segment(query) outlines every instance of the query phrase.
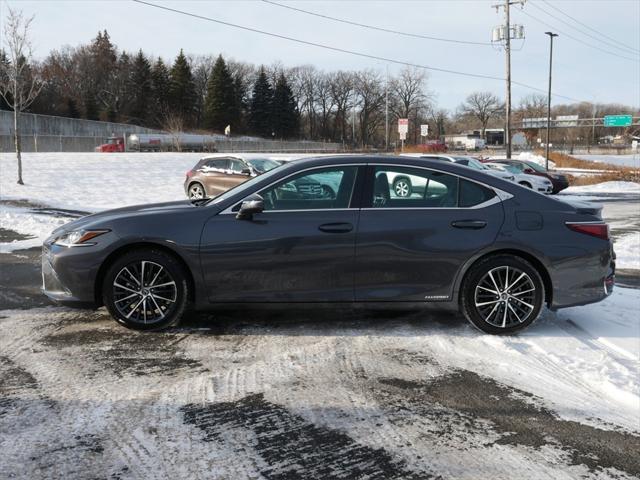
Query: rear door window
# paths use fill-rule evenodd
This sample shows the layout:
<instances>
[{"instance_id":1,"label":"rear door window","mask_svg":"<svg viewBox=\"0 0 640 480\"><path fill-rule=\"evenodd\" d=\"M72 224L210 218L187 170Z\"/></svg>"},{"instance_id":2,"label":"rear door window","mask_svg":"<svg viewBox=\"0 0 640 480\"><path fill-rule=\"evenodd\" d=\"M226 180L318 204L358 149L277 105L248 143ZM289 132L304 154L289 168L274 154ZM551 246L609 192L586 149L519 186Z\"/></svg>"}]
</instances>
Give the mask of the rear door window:
<instances>
[{"instance_id":1,"label":"rear door window","mask_svg":"<svg viewBox=\"0 0 640 480\"><path fill-rule=\"evenodd\" d=\"M458 196L458 178L453 175L419 168L386 166L376 166L374 170L373 193L371 200L373 208L451 208L457 206Z\"/></svg>"},{"instance_id":2,"label":"rear door window","mask_svg":"<svg viewBox=\"0 0 640 480\"><path fill-rule=\"evenodd\" d=\"M472 207L483 203L491 199L496 196L495 191L476 183L464 179L460 179L459 188L460 186L459 207L466 208Z\"/></svg>"}]
</instances>

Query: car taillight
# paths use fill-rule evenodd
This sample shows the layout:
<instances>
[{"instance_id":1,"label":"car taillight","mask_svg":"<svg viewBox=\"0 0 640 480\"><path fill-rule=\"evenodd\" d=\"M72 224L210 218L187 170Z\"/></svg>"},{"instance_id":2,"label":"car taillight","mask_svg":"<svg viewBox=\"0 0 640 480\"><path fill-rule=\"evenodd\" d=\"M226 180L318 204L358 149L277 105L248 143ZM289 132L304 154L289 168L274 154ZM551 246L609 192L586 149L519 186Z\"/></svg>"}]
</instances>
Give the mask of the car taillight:
<instances>
[{"instance_id":1,"label":"car taillight","mask_svg":"<svg viewBox=\"0 0 640 480\"><path fill-rule=\"evenodd\" d=\"M609 240L609 228L607 224L603 223L581 223L577 222L575 223L567 222L567 227L574 231L606 240Z\"/></svg>"},{"instance_id":2,"label":"car taillight","mask_svg":"<svg viewBox=\"0 0 640 480\"><path fill-rule=\"evenodd\" d=\"M190 170L186 172L186 177L189 178L194 174L193 170Z\"/></svg>"}]
</instances>

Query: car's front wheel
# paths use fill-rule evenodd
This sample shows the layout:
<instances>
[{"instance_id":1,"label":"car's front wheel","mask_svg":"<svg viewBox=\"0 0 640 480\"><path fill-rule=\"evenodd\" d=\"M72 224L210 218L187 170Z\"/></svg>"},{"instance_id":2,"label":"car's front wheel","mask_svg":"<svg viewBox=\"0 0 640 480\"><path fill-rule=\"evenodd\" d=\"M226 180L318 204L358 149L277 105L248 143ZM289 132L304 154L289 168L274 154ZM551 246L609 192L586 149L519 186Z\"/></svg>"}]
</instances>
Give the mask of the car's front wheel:
<instances>
[{"instance_id":1,"label":"car's front wheel","mask_svg":"<svg viewBox=\"0 0 640 480\"><path fill-rule=\"evenodd\" d=\"M461 299L462 309L465 316L473 325L484 332L494 334L509 334L526 328L539 316L545 297L543 280L537 270L527 261L519 257L511 255L497 255L483 259L473 266L466 276L462 284Z\"/></svg>"},{"instance_id":2,"label":"car's front wheel","mask_svg":"<svg viewBox=\"0 0 640 480\"><path fill-rule=\"evenodd\" d=\"M171 255L156 249L132 250L118 258L110 265L104 278L102 294L104 304L114 319L126 327L138 330L160 329L178 324L187 306L188 292L187 276L178 260Z\"/></svg>"},{"instance_id":3,"label":"car's front wheel","mask_svg":"<svg viewBox=\"0 0 640 480\"><path fill-rule=\"evenodd\" d=\"M530 183L526 182L525 183L524 181L519 183L520 185L530 189L532 189L532 185Z\"/></svg>"}]
</instances>

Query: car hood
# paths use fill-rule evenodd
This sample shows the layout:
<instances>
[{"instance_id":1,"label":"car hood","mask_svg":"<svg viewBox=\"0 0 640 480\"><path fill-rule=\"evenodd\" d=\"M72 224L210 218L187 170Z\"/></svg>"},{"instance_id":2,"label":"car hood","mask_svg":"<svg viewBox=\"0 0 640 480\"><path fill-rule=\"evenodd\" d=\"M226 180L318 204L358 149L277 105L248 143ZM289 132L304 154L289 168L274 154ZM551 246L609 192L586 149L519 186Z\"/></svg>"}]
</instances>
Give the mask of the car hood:
<instances>
[{"instance_id":1,"label":"car hood","mask_svg":"<svg viewBox=\"0 0 640 480\"><path fill-rule=\"evenodd\" d=\"M109 228L110 224L115 221L122 218L140 215L164 213L180 211L191 211L196 208L200 208L195 204L188 200L177 201L151 204L145 204L129 206L105 211L89 215L70 222L53 231L51 235L57 235L69 231L84 228Z\"/></svg>"}]
</instances>

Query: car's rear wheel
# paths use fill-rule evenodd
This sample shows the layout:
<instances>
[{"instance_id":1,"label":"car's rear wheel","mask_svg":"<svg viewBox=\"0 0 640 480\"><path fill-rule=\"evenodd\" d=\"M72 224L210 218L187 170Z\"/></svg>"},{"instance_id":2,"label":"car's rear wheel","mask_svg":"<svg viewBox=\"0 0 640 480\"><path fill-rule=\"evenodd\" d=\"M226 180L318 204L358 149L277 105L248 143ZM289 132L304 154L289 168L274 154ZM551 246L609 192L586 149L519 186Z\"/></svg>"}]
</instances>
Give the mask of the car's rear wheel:
<instances>
[{"instance_id":1,"label":"car's rear wheel","mask_svg":"<svg viewBox=\"0 0 640 480\"><path fill-rule=\"evenodd\" d=\"M206 194L204 187L202 184L195 182L190 185L188 190L188 194L189 198L193 200L197 200L205 198Z\"/></svg>"},{"instance_id":2,"label":"car's rear wheel","mask_svg":"<svg viewBox=\"0 0 640 480\"><path fill-rule=\"evenodd\" d=\"M152 249L130 251L117 259L108 269L103 282L103 302L114 319L126 327L138 330L160 329L178 324L186 308L188 296L188 284L186 275L182 266L174 257L160 250Z\"/></svg>"},{"instance_id":3,"label":"car's rear wheel","mask_svg":"<svg viewBox=\"0 0 640 480\"><path fill-rule=\"evenodd\" d=\"M476 327L484 332L494 334L510 334L526 328L539 316L545 297L543 281L536 268L522 258L511 255L495 255L482 260L472 267L463 281L461 296L462 309L466 318Z\"/></svg>"},{"instance_id":4,"label":"car's rear wheel","mask_svg":"<svg viewBox=\"0 0 640 480\"><path fill-rule=\"evenodd\" d=\"M532 185L530 183L526 182L522 181L524 182L520 182L519 184L527 188L531 189L532 187Z\"/></svg>"},{"instance_id":5,"label":"car's rear wheel","mask_svg":"<svg viewBox=\"0 0 640 480\"><path fill-rule=\"evenodd\" d=\"M409 197L412 192L412 186L411 181L407 178L402 177L395 180L393 184L394 193L395 193L397 197Z\"/></svg>"}]
</instances>

